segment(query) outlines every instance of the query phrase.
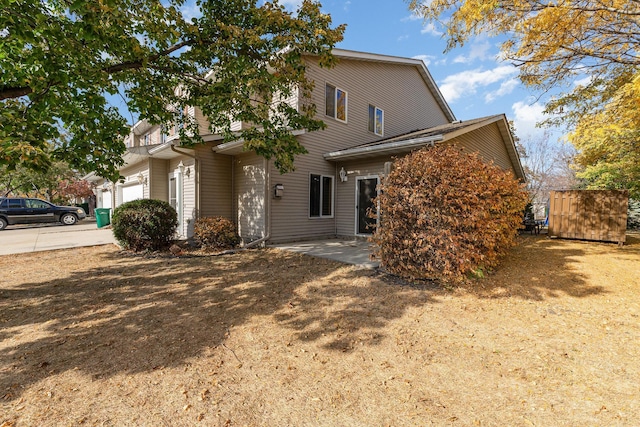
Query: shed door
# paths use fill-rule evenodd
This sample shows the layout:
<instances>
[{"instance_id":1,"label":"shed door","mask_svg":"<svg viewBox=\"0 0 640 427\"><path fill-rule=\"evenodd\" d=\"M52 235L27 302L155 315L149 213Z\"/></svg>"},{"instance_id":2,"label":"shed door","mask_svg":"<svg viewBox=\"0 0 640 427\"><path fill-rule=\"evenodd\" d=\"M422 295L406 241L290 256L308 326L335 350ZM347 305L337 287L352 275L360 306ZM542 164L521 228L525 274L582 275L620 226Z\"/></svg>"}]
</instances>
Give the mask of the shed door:
<instances>
[{"instance_id":1,"label":"shed door","mask_svg":"<svg viewBox=\"0 0 640 427\"><path fill-rule=\"evenodd\" d=\"M378 219L369 217L370 210L375 211L373 200L377 195L378 177L373 177L371 178L357 178L357 204L356 208L357 214L357 234L372 234L375 228Z\"/></svg>"}]
</instances>

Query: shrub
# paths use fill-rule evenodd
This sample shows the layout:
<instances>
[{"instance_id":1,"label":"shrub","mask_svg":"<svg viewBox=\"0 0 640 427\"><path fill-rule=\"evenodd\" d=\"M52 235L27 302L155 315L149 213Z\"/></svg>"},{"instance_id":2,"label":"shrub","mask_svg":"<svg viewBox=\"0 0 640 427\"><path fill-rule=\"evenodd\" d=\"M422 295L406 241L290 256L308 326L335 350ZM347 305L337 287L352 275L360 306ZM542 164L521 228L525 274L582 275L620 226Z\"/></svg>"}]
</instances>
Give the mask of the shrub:
<instances>
[{"instance_id":1,"label":"shrub","mask_svg":"<svg viewBox=\"0 0 640 427\"><path fill-rule=\"evenodd\" d=\"M528 199L523 187L511 173L483 161L475 154L465 154L453 146L437 146L414 152L398 160L393 171L383 180L383 191L377 199L381 213L381 223L371 239L377 244L377 252L382 264L388 271L409 279L437 279L450 282L462 280L466 275L495 266L502 255L515 243L518 229L522 222L522 213Z\"/></svg>"},{"instance_id":2,"label":"shrub","mask_svg":"<svg viewBox=\"0 0 640 427\"><path fill-rule=\"evenodd\" d=\"M236 230L234 223L227 218L219 217L204 217L196 220L194 226L194 238L204 249L213 250L229 249L235 247L241 242Z\"/></svg>"},{"instance_id":3,"label":"shrub","mask_svg":"<svg viewBox=\"0 0 640 427\"><path fill-rule=\"evenodd\" d=\"M165 201L150 199L140 199L124 203L114 210L111 222L114 235L123 247L134 251L153 250L162 250L170 246L176 231L178 223L176 211Z\"/></svg>"}]
</instances>

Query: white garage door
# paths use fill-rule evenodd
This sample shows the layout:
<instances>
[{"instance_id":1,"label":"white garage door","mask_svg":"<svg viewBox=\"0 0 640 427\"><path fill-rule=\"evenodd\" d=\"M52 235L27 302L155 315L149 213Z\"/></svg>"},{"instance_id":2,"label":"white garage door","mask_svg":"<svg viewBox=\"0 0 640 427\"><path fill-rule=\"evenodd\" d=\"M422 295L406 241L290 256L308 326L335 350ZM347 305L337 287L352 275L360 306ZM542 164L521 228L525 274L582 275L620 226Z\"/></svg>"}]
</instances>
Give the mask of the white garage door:
<instances>
[{"instance_id":1,"label":"white garage door","mask_svg":"<svg viewBox=\"0 0 640 427\"><path fill-rule=\"evenodd\" d=\"M112 192L110 191L103 191L102 196L102 208L112 208Z\"/></svg>"},{"instance_id":2,"label":"white garage door","mask_svg":"<svg viewBox=\"0 0 640 427\"><path fill-rule=\"evenodd\" d=\"M138 185L134 185L122 187L122 203L134 200L143 198L143 185L139 184Z\"/></svg>"}]
</instances>

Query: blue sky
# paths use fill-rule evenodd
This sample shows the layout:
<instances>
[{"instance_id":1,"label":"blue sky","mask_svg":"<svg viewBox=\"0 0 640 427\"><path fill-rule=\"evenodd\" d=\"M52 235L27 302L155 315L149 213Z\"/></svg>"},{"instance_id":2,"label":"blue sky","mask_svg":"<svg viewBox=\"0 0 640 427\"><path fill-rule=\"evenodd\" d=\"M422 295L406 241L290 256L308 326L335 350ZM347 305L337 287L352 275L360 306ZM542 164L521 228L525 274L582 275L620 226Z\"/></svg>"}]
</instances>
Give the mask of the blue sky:
<instances>
[{"instance_id":1,"label":"blue sky","mask_svg":"<svg viewBox=\"0 0 640 427\"><path fill-rule=\"evenodd\" d=\"M344 40L336 47L352 50L423 59L457 118L462 120L503 113L515 123L518 136L524 140L537 138L544 131L535 127L535 123L543 118L543 105L546 98L523 86L517 78L518 72L514 66L498 60L499 40L481 37L471 41L466 45L444 54L446 44L442 36L442 28L424 24L423 19L412 16L404 0L349 0L323 0L323 10L332 16L334 24L347 24ZM289 8L294 9L300 0L280 0ZM555 129L554 137L560 136L560 131Z\"/></svg>"}]
</instances>

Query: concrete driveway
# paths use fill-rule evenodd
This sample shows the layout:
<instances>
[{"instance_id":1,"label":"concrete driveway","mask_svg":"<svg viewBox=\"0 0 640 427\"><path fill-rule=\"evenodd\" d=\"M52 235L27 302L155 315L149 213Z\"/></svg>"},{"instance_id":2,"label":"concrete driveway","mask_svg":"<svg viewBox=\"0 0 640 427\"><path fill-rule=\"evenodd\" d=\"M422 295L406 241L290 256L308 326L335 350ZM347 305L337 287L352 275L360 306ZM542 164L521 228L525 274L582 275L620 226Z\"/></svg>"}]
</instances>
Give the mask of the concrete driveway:
<instances>
[{"instance_id":1,"label":"concrete driveway","mask_svg":"<svg viewBox=\"0 0 640 427\"><path fill-rule=\"evenodd\" d=\"M116 241L110 228L104 228L98 229L94 219L88 218L72 226L66 226L59 224L43 224L13 225L0 232L0 255L41 251L108 244L115 244Z\"/></svg>"}]
</instances>

